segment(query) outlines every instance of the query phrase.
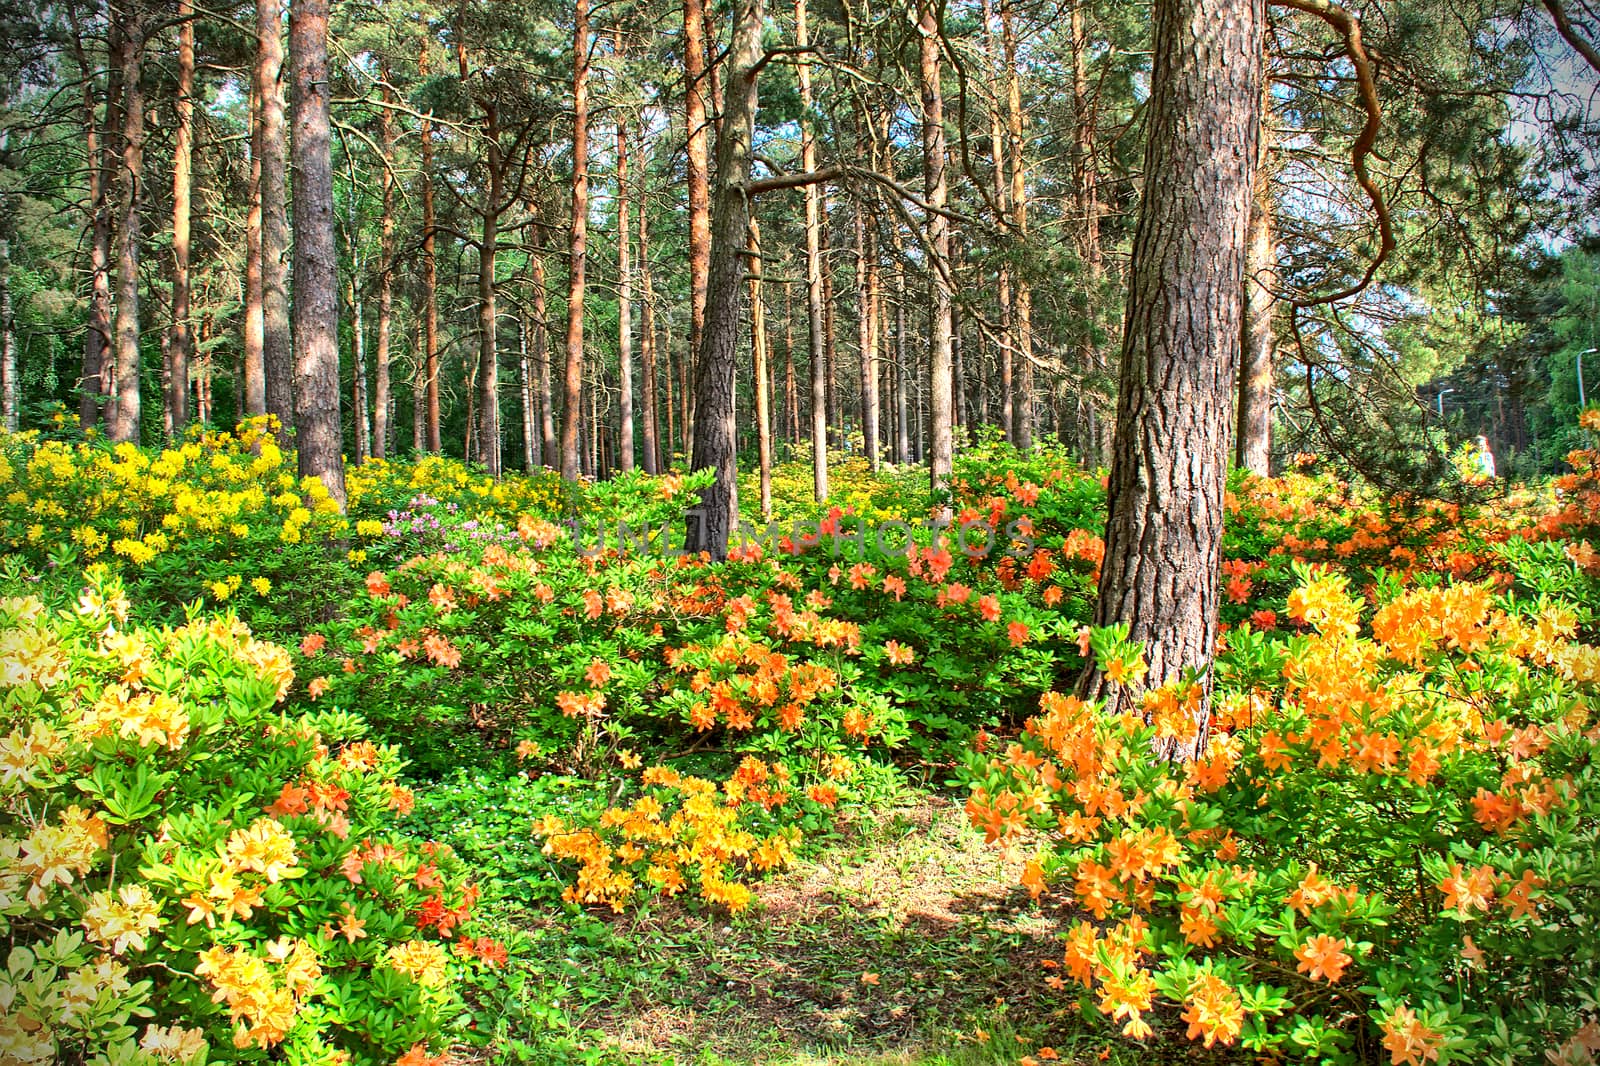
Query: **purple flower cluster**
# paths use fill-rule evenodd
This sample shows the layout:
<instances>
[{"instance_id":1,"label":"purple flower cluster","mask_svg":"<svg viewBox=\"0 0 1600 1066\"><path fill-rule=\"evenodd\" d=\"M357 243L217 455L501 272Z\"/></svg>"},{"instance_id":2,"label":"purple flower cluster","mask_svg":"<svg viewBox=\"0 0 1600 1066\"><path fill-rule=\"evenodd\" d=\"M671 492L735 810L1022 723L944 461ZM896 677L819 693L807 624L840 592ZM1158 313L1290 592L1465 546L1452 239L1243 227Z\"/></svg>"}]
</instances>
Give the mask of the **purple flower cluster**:
<instances>
[{"instance_id":1,"label":"purple flower cluster","mask_svg":"<svg viewBox=\"0 0 1600 1066\"><path fill-rule=\"evenodd\" d=\"M424 494L414 497L405 510L390 510L383 524L384 536L395 542L396 549L415 552L434 551L453 553L460 549L459 537L464 534L470 541L498 543L508 546L519 541L515 530L499 522L487 527L475 517L458 523L452 520L460 511L459 505L454 502L442 504L433 497Z\"/></svg>"}]
</instances>

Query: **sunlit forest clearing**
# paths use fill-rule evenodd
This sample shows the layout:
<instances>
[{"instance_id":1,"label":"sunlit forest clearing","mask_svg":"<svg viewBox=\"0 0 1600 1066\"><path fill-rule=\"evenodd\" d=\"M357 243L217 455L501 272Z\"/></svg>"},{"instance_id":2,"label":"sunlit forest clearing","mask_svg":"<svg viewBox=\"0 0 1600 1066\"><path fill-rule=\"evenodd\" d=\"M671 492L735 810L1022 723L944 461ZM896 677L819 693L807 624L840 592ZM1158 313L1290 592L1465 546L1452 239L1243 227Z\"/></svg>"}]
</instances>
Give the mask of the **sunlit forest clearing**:
<instances>
[{"instance_id":1,"label":"sunlit forest clearing","mask_svg":"<svg viewBox=\"0 0 1600 1066\"><path fill-rule=\"evenodd\" d=\"M330 0L0 0L0 1066L514 1066L520 1064L1043 1066L1050 1063L1586 1066L1600 1057L1600 405L1600 12L1591 0L783 0L334 3Z\"/></svg>"}]
</instances>

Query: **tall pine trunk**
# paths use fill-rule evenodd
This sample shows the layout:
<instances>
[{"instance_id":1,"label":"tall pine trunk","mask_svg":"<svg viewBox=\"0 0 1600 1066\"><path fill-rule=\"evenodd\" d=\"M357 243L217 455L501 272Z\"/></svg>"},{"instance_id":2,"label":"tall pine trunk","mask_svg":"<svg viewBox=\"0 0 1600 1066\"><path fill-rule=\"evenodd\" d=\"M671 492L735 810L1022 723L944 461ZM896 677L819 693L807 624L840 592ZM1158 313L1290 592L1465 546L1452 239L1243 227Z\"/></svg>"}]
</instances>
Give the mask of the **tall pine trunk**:
<instances>
[{"instance_id":1,"label":"tall pine trunk","mask_svg":"<svg viewBox=\"0 0 1600 1066\"><path fill-rule=\"evenodd\" d=\"M423 326L424 342L423 377L425 393L424 421L426 450L437 455L442 449L440 387L436 234L437 230L434 182L433 122L425 117L420 124L421 158L421 197L423 220L422 245L423 289ZM425 41L419 54L419 73L425 79L429 71L429 52Z\"/></svg>"},{"instance_id":2,"label":"tall pine trunk","mask_svg":"<svg viewBox=\"0 0 1600 1066\"><path fill-rule=\"evenodd\" d=\"M584 303L587 245L588 182L589 0L576 0L574 39L574 118L569 275L564 382L565 404L561 442L561 473L567 481L577 481L581 472L580 435L584 362Z\"/></svg>"},{"instance_id":3,"label":"tall pine trunk","mask_svg":"<svg viewBox=\"0 0 1600 1066\"><path fill-rule=\"evenodd\" d=\"M1278 275L1269 174L1266 160L1269 132L1263 126L1262 147L1256 177L1246 260L1242 343L1238 385L1235 461L1238 466L1265 477L1270 473L1271 434L1275 353L1274 316ZM1268 100L1262 102L1265 117Z\"/></svg>"},{"instance_id":4,"label":"tall pine trunk","mask_svg":"<svg viewBox=\"0 0 1600 1066\"><path fill-rule=\"evenodd\" d=\"M266 414L266 394L264 348L264 282L262 262L261 138L260 101L252 81L250 100L250 154L249 201L246 214L242 328L239 394L239 409L242 416L258 416Z\"/></svg>"},{"instance_id":5,"label":"tall pine trunk","mask_svg":"<svg viewBox=\"0 0 1600 1066\"><path fill-rule=\"evenodd\" d=\"M173 160L172 320L165 353L165 373L167 385L164 422L169 439L181 433L189 418L190 391L189 370L193 349L190 316L190 266L195 48L194 6L191 0L177 0L176 18L180 20L177 76L176 127Z\"/></svg>"},{"instance_id":6,"label":"tall pine trunk","mask_svg":"<svg viewBox=\"0 0 1600 1066\"><path fill-rule=\"evenodd\" d=\"M479 247L478 274L479 349L477 378L478 454L490 477L499 480L503 471L500 424L496 268L505 166L499 141L498 112L486 103L486 169L488 178Z\"/></svg>"},{"instance_id":7,"label":"tall pine trunk","mask_svg":"<svg viewBox=\"0 0 1600 1066\"><path fill-rule=\"evenodd\" d=\"M293 97L294 195L294 234L295 432L301 477L317 477L343 512L346 500L342 447L339 382L337 263L335 247L329 99L328 30L329 0L292 0L290 29Z\"/></svg>"},{"instance_id":8,"label":"tall pine trunk","mask_svg":"<svg viewBox=\"0 0 1600 1066\"><path fill-rule=\"evenodd\" d=\"M632 268L630 262L630 247L631 241L627 177L628 161L626 124L619 120L616 127L617 156L618 313L619 389L619 422L618 466L623 473L633 471L635 464L635 417L632 381L633 371L632 320ZM622 32L619 26L615 31L614 40L616 52L622 54Z\"/></svg>"},{"instance_id":9,"label":"tall pine trunk","mask_svg":"<svg viewBox=\"0 0 1600 1066\"><path fill-rule=\"evenodd\" d=\"M546 274L543 254L536 253L531 256L530 268L532 277L535 325L534 350L538 381L540 416L539 430L541 442L542 465L556 469L559 461L555 423L549 341L549 328L546 295Z\"/></svg>"},{"instance_id":10,"label":"tall pine trunk","mask_svg":"<svg viewBox=\"0 0 1600 1066\"><path fill-rule=\"evenodd\" d=\"M759 224L752 214L748 224L750 259L750 292L752 355L757 429L760 512L763 520L770 519L772 511L772 463L773 459L771 401L767 321L763 299L763 265Z\"/></svg>"},{"instance_id":11,"label":"tall pine trunk","mask_svg":"<svg viewBox=\"0 0 1600 1066\"><path fill-rule=\"evenodd\" d=\"M0 233L0 428L13 433L19 429L21 392L18 376L17 354L10 277L11 273L9 237ZM4 148L6 137L0 133L0 149Z\"/></svg>"},{"instance_id":12,"label":"tall pine trunk","mask_svg":"<svg viewBox=\"0 0 1600 1066\"><path fill-rule=\"evenodd\" d=\"M717 561L726 558L729 537L738 518L735 389L749 219L749 201L746 194L752 164L758 76L761 59L762 0L739 0L731 48L713 197L712 267L708 285L706 327L696 369L696 401L691 470L714 470L714 483L701 492L698 522L692 515L685 534L688 551L706 551Z\"/></svg>"},{"instance_id":13,"label":"tall pine trunk","mask_svg":"<svg viewBox=\"0 0 1600 1066\"><path fill-rule=\"evenodd\" d=\"M991 0L983 0L982 17L985 28L985 67L989 82L990 107L989 112L990 153L993 169L995 205L1002 215L1009 213L1008 201L1011 185L1006 176L1008 155L1002 106L1004 75L1003 46L994 28L995 17ZM1015 359L1018 349L1010 266L1003 260L998 268L997 297L1001 330L996 346L1001 404L1001 425L1006 440L1013 445L1017 444Z\"/></svg>"},{"instance_id":14,"label":"tall pine trunk","mask_svg":"<svg viewBox=\"0 0 1600 1066\"><path fill-rule=\"evenodd\" d=\"M874 292L876 244L863 216L863 207L858 204L854 216L856 253L858 345L860 358L861 420L864 447L870 469L876 471L880 460L879 428L878 362L874 329Z\"/></svg>"},{"instance_id":15,"label":"tall pine trunk","mask_svg":"<svg viewBox=\"0 0 1600 1066\"><path fill-rule=\"evenodd\" d=\"M1106 548L1094 621L1102 627L1126 622L1131 639L1145 644L1149 685L1161 685L1191 670L1199 672L1204 693L1196 737L1187 744L1170 744L1161 754L1178 757L1203 747L1209 711L1210 667L1218 632L1220 556L1232 397L1239 352L1244 268L1259 134L1265 0L1157 0L1148 134L1139 219L1133 246L1115 440L1109 481ZM1110 683L1091 666L1080 685L1084 692L1107 695L1113 713L1141 708L1137 690Z\"/></svg>"},{"instance_id":16,"label":"tall pine trunk","mask_svg":"<svg viewBox=\"0 0 1600 1066\"><path fill-rule=\"evenodd\" d=\"M390 431L391 380L390 360L393 317L393 286L396 249L395 222L395 182L392 170L395 154L394 122L390 106L384 106L379 110L381 163L380 266L373 385L374 412L373 419L373 455L379 459L387 456ZM386 66L383 71L383 102L391 106L395 101L393 91L389 88L390 76Z\"/></svg>"},{"instance_id":17,"label":"tall pine trunk","mask_svg":"<svg viewBox=\"0 0 1600 1066\"><path fill-rule=\"evenodd\" d=\"M638 264L641 286L641 317L642 405L643 464L646 474L662 473L658 409L657 350L655 335L654 292L649 256L648 219L644 163L641 159L641 170L637 183L639 195L638 248Z\"/></svg>"},{"instance_id":18,"label":"tall pine trunk","mask_svg":"<svg viewBox=\"0 0 1600 1066\"><path fill-rule=\"evenodd\" d=\"M117 157L115 147L117 98L120 92L120 69L116 61L117 26L114 18L108 26L109 57L104 118L96 118L95 73L83 44L83 34L73 6L68 6L73 22L75 52L81 78L88 188L87 206L90 227L90 292L84 341L79 410L80 427L85 430L97 424L108 395L108 363L112 348L111 241L112 229L111 192L115 184Z\"/></svg>"},{"instance_id":19,"label":"tall pine trunk","mask_svg":"<svg viewBox=\"0 0 1600 1066\"><path fill-rule=\"evenodd\" d=\"M804 219L806 262L806 302L811 380L811 446L814 480L814 496L818 502L825 502L829 494L827 445L828 427L828 384L823 323L823 271L821 259L821 228L820 189L814 184L804 188ZM802 170L810 172L816 169L816 151L810 61L802 50L797 58L797 73L802 113L801 120ZM796 47L803 50L810 47L806 0L795 0Z\"/></svg>"},{"instance_id":20,"label":"tall pine trunk","mask_svg":"<svg viewBox=\"0 0 1600 1066\"><path fill-rule=\"evenodd\" d=\"M1099 225L1100 212L1096 136L1096 111L1091 102L1087 64L1088 46L1083 8L1086 0L1073 0L1070 21L1073 79L1074 137L1072 158L1074 203L1080 221L1077 230L1078 257L1084 265L1084 312L1078 347L1079 390L1078 441L1080 456L1095 466L1109 460L1113 422L1106 415L1102 381L1106 373L1105 350L1099 340L1100 290L1105 268Z\"/></svg>"},{"instance_id":21,"label":"tall pine trunk","mask_svg":"<svg viewBox=\"0 0 1600 1066\"><path fill-rule=\"evenodd\" d=\"M1014 8L1016 0L1002 0L1000 12L1007 87L1007 136L1010 183L1009 205L1018 237L1025 240L1028 227L1021 98ZM1015 423L1017 447L1024 450L1031 448L1034 434L1034 382L1031 286L1020 270L1014 280L1012 319L1014 342L1017 348L1018 370L1013 415Z\"/></svg>"},{"instance_id":22,"label":"tall pine trunk","mask_svg":"<svg viewBox=\"0 0 1600 1066\"><path fill-rule=\"evenodd\" d=\"M263 352L266 411L278 418L285 436L295 423L294 404L295 358L291 336L289 293L289 235L287 211L287 142L281 82L283 59L280 0L257 0L257 61L255 69L255 85L259 100L261 172L261 241Z\"/></svg>"},{"instance_id":23,"label":"tall pine trunk","mask_svg":"<svg viewBox=\"0 0 1600 1066\"><path fill-rule=\"evenodd\" d=\"M706 60L706 12L704 0L684 0L684 57L686 152L686 174L689 223L688 242L690 289L690 314L688 347L683 357L680 396L683 412L681 430L687 451L695 398L687 384L694 375L694 364L702 346L710 270L711 237L709 154L707 101L709 73Z\"/></svg>"},{"instance_id":24,"label":"tall pine trunk","mask_svg":"<svg viewBox=\"0 0 1600 1066\"><path fill-rule=\"evenodd\" d=\"M934 0L919 0L918 15L921 116L925 194L930 209L926 214L926 236L930 257L929 283L932 289L929 346L929 405L928 458L931 489L936 493L946 488L953 465L953 403L952 298L947 275L950 259L949 219L942 213L946 205L945 148L940 49L940 5Z\"/></svg>"},{"instance_id":25,"label":"tall pine trunk","mask_svg":"<svg viewBox=\"0 0 1600 1066\"><path fill-rule=\"evenodd\" d=\"M532 474L539 466L541 449L536 429L536 404L533 386L532 366L529 353L529 336L530 330L526 314L518 315L518 343L519 347L518 380L521 413L523 446L523 471Z\"/></svg>"},{"instance_id":26,"label":"tall pine trunk","mask_svg":"<svg viewBox=\"0 0 1600 1066\"><path fill-rule=\"evenodd\" d=\"M140 443L141 383L139 278L145 120L142 68L146 29L137 0L121 7L120 55L122 106L121 166L119 170L119 218L117 240L117 297L115 331L116 392L109 421L108 437L115 442Z\"/></svg>"}]
</instances>

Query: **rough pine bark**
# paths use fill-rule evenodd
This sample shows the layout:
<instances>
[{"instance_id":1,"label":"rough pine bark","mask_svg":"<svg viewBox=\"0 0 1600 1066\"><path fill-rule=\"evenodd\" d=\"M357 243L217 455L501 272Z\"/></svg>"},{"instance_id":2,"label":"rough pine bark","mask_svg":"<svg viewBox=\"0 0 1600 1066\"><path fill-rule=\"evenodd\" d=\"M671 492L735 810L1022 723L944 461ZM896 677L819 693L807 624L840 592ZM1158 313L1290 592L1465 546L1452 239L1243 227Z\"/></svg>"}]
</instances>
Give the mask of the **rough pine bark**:
<instances>
[{"instance_id":1,"label":"rough pine bark","mask_svg":"<svg viewBox=\"0 0 1600 1066\"><path fill-rule=\"evenodd\" d=\"M291 334L289 295L289 227L287 211L287 141L281 82L283 59L281 31L282 0L257 0L257 58L254 74L259 103L261 178L260 184L263 356L266 411L279 419L285 436L294 424L294 393L295 359Z\"/></svg>"},{"instance_id":2,"label":"rough pine bark","mask_svg":"<svg viewBox=\"0 0 1600 1066\"><path fill-rule=\"evenodd\" d=\"M714 483L700 493L699 516L690 515L686 531L687 550L708 552L716 561L726 558L729 537L738 518L735 388L745 275L745 253L748 245L749 201L746 191L752 162L763 12L763 0L739 0L730 55L713 196L711 273L708 282L706 325L696 369L696 416L694 421L691 470L714 470Z\"/></svg>"},{"instance_id":3,"label":"rough pine bark","mask_svg":"<svg viewBox=\"0 0 1600 1066\"><path fill-rule=\"evenodd\" d=\"M166 387L164 423L169 438L181 433L188 421L190 397L189 367L194 348L190 323L190 265L195 57L194 9L192 0L179 0L176 10L179 27L176 112L177 126L174 136L173 161L172 262L171 323L165 353Z\"/></svg>"},{"instance_id":4,"label":"rough pine bark","mask_svg":"<svg viewBox=\"0 0 1600 1066\"><path fill-rule=\"evenodd\" d=\"M1123 623L1147 651L1149 685L1160 685L1190 670L1199 672L1205 693L1195 746L1203 744L1209 708L1210 666L1218 631L1220 554L1232 397L1239 352L1242 285L1260 124L1264 0L1157 0L1144 184L1132 255L1114 449L1109 479L1105 553L1094 620L1100 627ZM1087 694L1106 695L1114 710L1139 708L1137 690L1110 683L1091 666L1079 686Z\"/></svg>"},{"instance_id":5,"label":"rough pine bark","mask_svg":"<svg viewBox=\"0 0 1600 1066\"><path fill-rule=\"evenodd\" d=\"M343 512L346 500L342 447L337 336L338 302L330 131L328 43L329 0L292 0L290 27L293 100L294 189L294 332L296 340L294 366L295 427L300 476L318 478Z\"/></svg>"},{"instance_id":6,"label":"rough pine bark","mask_svg":"<svg viewBox=\"0 0 1600 1066\"><path fill-rule=\"evenodd\" d=\"M561 440L561 472L564 479L575 482L580 477L582 464L580 433L584 361L584 305L587 247L588 180L589 0L576 0L574 38L574 118L569 275L564 384L565 403Z\"/></svg>"},{"instance_id":7,"label":"rough pine bark","mask_svg":"<svg viewBox=\"0 0 1600 1066\"><path fill-rule=\"evenodd\" d=\"M119 62L121 70L122 108L121 166L119 172L115 341L115 366L116 392L109 417L108 436L114 442L139 443L141 416L140 299L139 278L145 132L145 110L142 69L146 30L138 4L129 4L111 15L122 19Z\"/></svg>"},{"instance_id":8,"label":"rough pine bark","mask_svg":"<svg viewBox=\"0 0 1600 1066\"><path fill-rule=\"evenodd\" d=\"M918 15L921 116L925 195L931 209L926 213L925 228L930 257L930 285L932 289L929 346L929 412L928 457L931 488L936 494L946 488L953 465L953 399L952 296L946 274L950 260L949 221L942 212L946 205L945 146L939 34L941 6L934 0L919 0Z\"/></svg>"}]
</instances>

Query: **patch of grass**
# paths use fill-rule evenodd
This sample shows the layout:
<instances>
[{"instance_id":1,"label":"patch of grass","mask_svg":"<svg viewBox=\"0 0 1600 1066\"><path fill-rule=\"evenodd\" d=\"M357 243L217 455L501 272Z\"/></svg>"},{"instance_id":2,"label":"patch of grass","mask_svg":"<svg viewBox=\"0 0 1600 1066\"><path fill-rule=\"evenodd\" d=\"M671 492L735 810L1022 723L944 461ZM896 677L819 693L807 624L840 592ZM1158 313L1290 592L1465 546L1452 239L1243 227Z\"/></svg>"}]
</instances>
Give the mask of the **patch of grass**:
<instances>
[{"instance_id":1,"label":"patch of grass","mask_svg":"<svg viewBox=\"0 0 1600 1066\"><path fill-rule=\"evenodd\" d=\"M1049 989L1040 960L1059 956L1055 917L1034 907L1016 885L1022 859L1003 857L969 830L959 805L937 794L909 790L845 827L815 854L758 886L757 901L747 913L733 917L664 899L612 916L549 906L553 884L501 885L490 905L515 957L496 1002L479 1004L482 1060L500 1066L549 1062L788 1066L990 1066L1053 1048L1064 1062L1135 1064L1227 1060L1200 1057L1181 1039L1149 1052L1125 1043L1096 1013L1084 1018L1072 994ZM433 828L481 842L474 813L452 804L458 824ZM484 812L481 818L501 822L504 813Z\"/></svg>"}]
</instances>

